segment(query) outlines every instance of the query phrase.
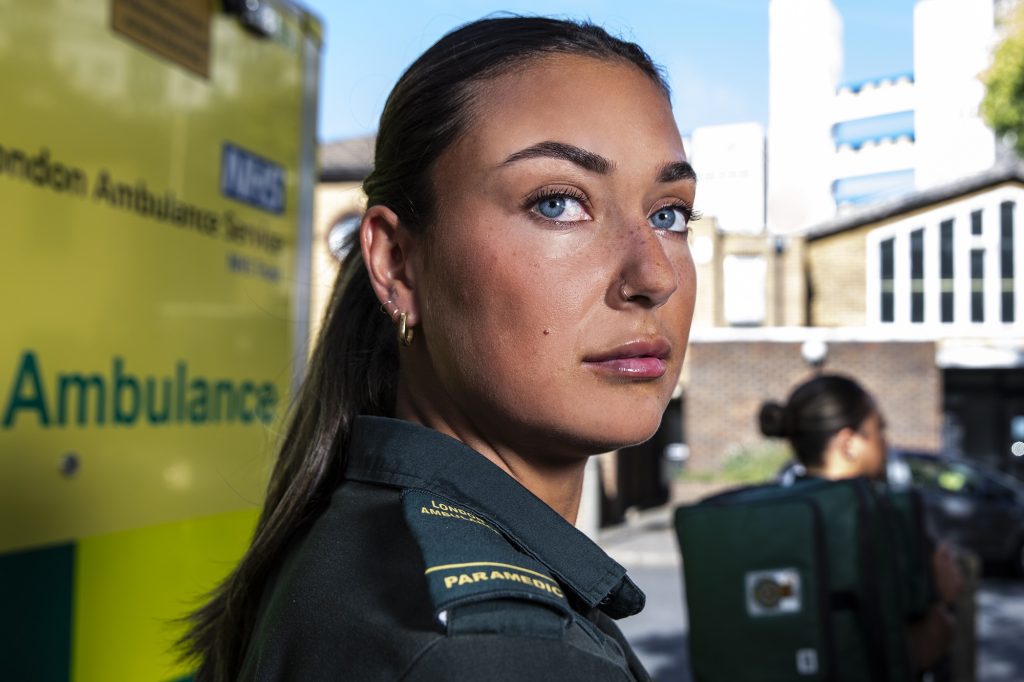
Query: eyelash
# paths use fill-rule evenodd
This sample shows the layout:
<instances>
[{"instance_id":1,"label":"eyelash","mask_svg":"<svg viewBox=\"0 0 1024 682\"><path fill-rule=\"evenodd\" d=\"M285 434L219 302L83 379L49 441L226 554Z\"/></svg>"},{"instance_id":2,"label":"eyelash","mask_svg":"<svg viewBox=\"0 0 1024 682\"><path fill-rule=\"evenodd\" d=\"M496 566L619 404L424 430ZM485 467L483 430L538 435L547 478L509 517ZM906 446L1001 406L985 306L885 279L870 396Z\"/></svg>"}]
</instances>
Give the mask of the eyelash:
<instances>
[{"instance_id":1,"label":"eyelash","mask_svg":"<svg viewBox=\"0 0 1024 682\"><path fill-rule=\"evenodd\" d=\"M523 199L523 208L528 211L541 202L546 199L564 197L573 199L579 202L589 212L590 206L586 196L583 192L573 187L567 186L563 187L551 187L543 188L532 193Z\"/></svg>"},{"instance_id":2,"label":"eyelash","mask_svg":"<svg viewBox=\"0 0 1024 682\"><path fill-rule=\"evenodd\" d=\"M591 208L585 194L581 191L573 187L550 187L537 190L523 199L523 208L530 212L532 216L547 222L553 222L557 224L564 224L569 221L553 221L533 213L532 208L547 198L566 197L576 200L589 212ZM667 208L681 211L686 219L687 226L694 222L699 221L703 216L703 212L693 209L687 202L679 201L661 206L653 210L651 215Z\"/></svg>"}]
</instances>

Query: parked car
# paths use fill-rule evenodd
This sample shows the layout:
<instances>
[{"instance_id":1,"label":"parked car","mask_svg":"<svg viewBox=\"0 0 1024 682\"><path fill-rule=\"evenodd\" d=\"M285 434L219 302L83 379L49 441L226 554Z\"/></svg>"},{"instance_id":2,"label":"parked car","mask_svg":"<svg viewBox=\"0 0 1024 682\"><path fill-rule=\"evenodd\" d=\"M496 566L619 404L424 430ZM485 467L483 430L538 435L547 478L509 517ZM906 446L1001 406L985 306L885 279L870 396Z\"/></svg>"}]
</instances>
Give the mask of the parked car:
<instances>
[{"instance_id":1,"label":"parked car","mask_svg":"<svg viewBox=\"0 0 1024 682\"><path fill-rule=\"evenodd\" d=\"M927 452L896 450L889 452L887 472L890 486L898 488L914 485L921 491L929 528L934 536L976 553L985 563L1009 565L1018 575L1024 575L1024 482L980 462ZM801 464L791 462L778 471L777 480L786 485L805 473Z\"/></svg>"},{"instance_id":2,"label":"parked car","mask_svg":"<svg viewBox=\"0 0 1024 682\"><path fill-rule=\"evenodd\" d=\"M889 483L894 486L915 485L921 491L928 520L936 536L975 553L985 562L1009 564L1018 574L1024 575L1024 482L981 462L924 452L896 451L890 453L888 471Z\"/></svg>"}]
</instances>

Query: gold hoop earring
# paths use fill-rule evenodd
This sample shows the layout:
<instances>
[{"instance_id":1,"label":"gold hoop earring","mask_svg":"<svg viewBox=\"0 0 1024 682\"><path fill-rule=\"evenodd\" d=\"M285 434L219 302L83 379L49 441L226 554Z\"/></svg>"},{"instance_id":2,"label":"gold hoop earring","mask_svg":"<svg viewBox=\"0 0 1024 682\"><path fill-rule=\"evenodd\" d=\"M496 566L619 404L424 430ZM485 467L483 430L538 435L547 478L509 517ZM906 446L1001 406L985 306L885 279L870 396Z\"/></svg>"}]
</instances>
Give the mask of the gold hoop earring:
<instances>
[{"instance_id":1,"label":"gold hoop earring","mask_svg":"<svg viewBox=\"0 0 1024 682\"><path fill-rule=\"evenodd\" d=\"M407 312L401 312L398 317L398 337L399 341L402 345L407 347L411 345L414 337L414 328L407 323Z\"/></svg>"},{"instance_id":2,"label":"gold hoop earring","mask_svg":"<svg viewBox=\"0 0 1024 682\"><path fill-rule=\"evenodd\" d=\"M380 305L380 311L389 316L398 328L398 339L402 346L410 346L414 337L414 328L408 324L408 314L405 312L400 312L396 305L389 299Z\"/></svg>"}]
</instances>

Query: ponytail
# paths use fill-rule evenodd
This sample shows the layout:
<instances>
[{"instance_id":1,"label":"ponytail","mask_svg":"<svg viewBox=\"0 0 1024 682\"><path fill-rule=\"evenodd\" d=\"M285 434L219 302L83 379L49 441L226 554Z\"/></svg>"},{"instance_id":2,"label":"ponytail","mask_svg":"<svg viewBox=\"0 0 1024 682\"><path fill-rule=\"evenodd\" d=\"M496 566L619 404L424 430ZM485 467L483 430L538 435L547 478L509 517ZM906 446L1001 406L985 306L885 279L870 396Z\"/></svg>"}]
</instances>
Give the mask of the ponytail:
<instances>
[{"instance_id":1,"label":"ponytail","mask_svg":"<svg viewBox=\"0 0 1024 682\"><path fill-rule=\"evenodd\" d=\"M348 443L355 418L359 414L393 416L398 369L397 342L389 318L381 312L358 247L358 233L352 234L327 313L308 367L306 378L293 405L290 422L269 482L265 503L250 546L237 567L214 592L210 601L189 617L191 628L179 643L188 656L202 663L195 680L217 682L232 680L239 674L264 587L289 543L309 526L327 504L344 471Z\"/></svg>"}]
</instances>

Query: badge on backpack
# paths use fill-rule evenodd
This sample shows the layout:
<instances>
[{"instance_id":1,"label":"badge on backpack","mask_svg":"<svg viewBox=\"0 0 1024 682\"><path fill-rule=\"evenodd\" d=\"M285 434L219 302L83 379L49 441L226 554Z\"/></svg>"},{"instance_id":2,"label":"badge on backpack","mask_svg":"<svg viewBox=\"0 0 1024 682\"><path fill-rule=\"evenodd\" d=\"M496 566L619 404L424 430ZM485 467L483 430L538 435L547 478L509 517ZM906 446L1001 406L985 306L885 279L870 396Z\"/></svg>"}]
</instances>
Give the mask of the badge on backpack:
<instances>
[{"instance_id":1,"label":"badge on backpack","mask_svg":"<svg viewBox=\"0 0 1024 682\"><path fill-rule=\"evenodd\" d=\"M747 613L753 617L761 617L800 612L802 603L800 573L795 569L774 569L776 570L754 571L747 573L745 578Z\"/></svg>"},{"instance_id":2,"label":"badge on backpack","mask_svg":"<svg viewBox=\"0 0 1024 682\"><path fill-rule=\"evenodd\" d=\"M813 675L818 673L819 667L817 652L815 649L806 648L797 650L796 655L796 665L798 673L804 675Z\"/></svg>"}]
</instances>

